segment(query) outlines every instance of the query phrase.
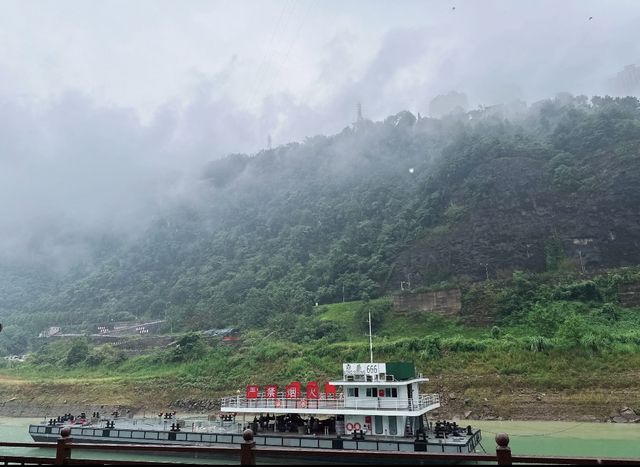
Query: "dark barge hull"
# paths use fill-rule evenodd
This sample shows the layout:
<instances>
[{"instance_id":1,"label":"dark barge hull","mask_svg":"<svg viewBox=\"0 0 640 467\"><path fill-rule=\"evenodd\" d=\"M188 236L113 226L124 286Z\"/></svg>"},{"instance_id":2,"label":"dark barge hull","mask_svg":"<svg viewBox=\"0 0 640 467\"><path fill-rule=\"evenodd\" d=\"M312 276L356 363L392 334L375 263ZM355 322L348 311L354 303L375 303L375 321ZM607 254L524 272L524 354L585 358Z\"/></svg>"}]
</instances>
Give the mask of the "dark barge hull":
<instances>
[{"instance_id":1,"label":"dark barge hull","mask_svg":"<svg viewBox=\"0 0 640 467\"><path fill-rule=\"evenodd\" d=\"M282 460L282 453L270 453L267 447L280 448L327 449L327 454L321 453L296 458L306 462L329 463L361 463L365 464L378 463L385 463L384 457L376 462L375 453L366 460L352 458L348 456L340 456L340 451L350 451L359 450L385 452L463 453L474 452L481 440L480 430L476 430L471 436L445 439L428 438L424 441L408 439L376 439L372 437L364 439L358 439L317 436L264 435L259 433L254 436L255 446L267 448L260 450L260 457L278 458ZM75 441L100 444L131 444L191 446L239 446L243 441L242 434L225 434L190 432L186 431L174 432L158 430L110 429L91 427L72 427L71 436ZM50 426L43 424L31 424L29 428L29 433L35 442L56 442L60 436L60 426ZM224 455L211 453L205 456L220 458ZM197 453L196 457L206 457ZM175 452L168 455L177 455Z\"/></svg>"}]
</instances>

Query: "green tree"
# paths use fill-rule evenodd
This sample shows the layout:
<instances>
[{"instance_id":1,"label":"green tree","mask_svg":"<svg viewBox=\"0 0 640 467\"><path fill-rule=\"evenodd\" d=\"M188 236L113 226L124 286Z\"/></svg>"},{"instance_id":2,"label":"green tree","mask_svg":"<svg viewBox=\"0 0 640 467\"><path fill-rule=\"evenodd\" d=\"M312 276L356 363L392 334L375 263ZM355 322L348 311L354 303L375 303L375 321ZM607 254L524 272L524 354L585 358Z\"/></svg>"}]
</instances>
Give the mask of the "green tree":
<instances>
[{"instance_id":1,"label":"green tree","mask_svg":"<svg viewBox=\"0 0 640 467\"><path fill-rule=\"evenodd\" d=\"M375 302L367 301L362 303L359 307L356 313L356 319L359 324L361 329L368 334L369 328L369 312L371 317L371 326L372 332L376 332L381 328L391 311L391 302L384 300L386 301L379 301Z\"/></svg>"},{"instance_id":2,"label":"green tree","mask_svg":"<svg viewBox=\"0 0 640 467\"><path fill-rule=\"evenodd\" d=\"M87 340L83 338L74 339L74 340L66 356L66 363L68 366L72 366L76 365L85 361L88 355L89 351L89 346Z\"/></svg>"},{"instance_id":3,"label":"green tree","mask_svg":"<svg viewBox=\"0 0 640 467\"><path fill-rule=\"evenodd\" d=\"M104 365L115 365L124 362L126 359L126 355L120 350L115 348L110 344L106 344L97 346L89 350L86 360L87 365L93 366Z\"/></svg>"},{"instance_id":4,"label":"green tree","mask_svg":"<svg viewBox=\"0 0 640 467\"><path fill-rule=\"evenodd\" d=\"M556 333L561 322L563 322L565 317L559 307L557 306L546 304L534 304L528 314L528 322L530 327L538 334L544 337L553 337Z\"/></svg>"},{"instance_id":5,"label":"green tree","mask_svg":"<svg viewBox=\"0 0 640 467\"><path fill-rule=\"evenodd\" d=\"M553 235L547 239L545 246L545 255L546 271L557 271L559 268L561 260L564 258L564 251L561 239L557 232L554 231Z\"/></svg>"},{"instance_id":6,"label":"green tree","mask_svg":"<svg viewBox=\"0 0 640 467\"><path fill-rule=\"evenodd\" d=\"M201 334L192 332L190 332L181 337L177 342L176 346L173 350L171 357L172 361L188 361L201 358L205 355L207 351L205 343L203 342Z\"/></svg>"},{"instance_id":7,"label":"green tree","mask_svg":"<svg viewBox=\"0 0 640 467\"><path fill-rule=\"evenodd\" d=\"M576 313L572 313L558 326L557 335L558 337L570 345L576 345L580 343L581 338L591 332L592 330L585 317Z\"/></svg>"}]
</instances>

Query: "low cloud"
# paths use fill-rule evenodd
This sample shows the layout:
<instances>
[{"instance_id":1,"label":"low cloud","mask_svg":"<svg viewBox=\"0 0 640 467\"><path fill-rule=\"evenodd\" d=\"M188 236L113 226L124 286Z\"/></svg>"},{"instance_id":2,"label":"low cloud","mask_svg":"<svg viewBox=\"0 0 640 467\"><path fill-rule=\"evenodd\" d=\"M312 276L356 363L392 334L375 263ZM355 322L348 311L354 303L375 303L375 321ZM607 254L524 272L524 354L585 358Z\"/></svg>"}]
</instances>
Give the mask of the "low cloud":
<instances>
[{"instance_id":1,"label":"low cloud","mask_svg":"<svg viewBox=\"0 0 640 467\"><path fill-rule=\"evenodd\" d=\"M281 36L293 41L275 55L282 67L262 67L267 85L253 86L257 74L247 42L219 53L217 72L189 69L191 85L172 93L142 120L136 102L129 107L100 98L100 88L62 86L64 63L56 63L56 77L60 79L51 93L28 93L30 82L46 88L48 82L32 70L46 70L46 64L30 67L27 50L21 55L18 35L0 55L0 215L0 254L4 257L72 257L83 249L76 247L101 232L123 235L139 233L163 207L202 199L200 175L206 162L231 153L254 153L266 147L270 136L274 146L316 135L337 133L356 119L356 103L361 102L365 118L379 120L404 109L429 115L429 101L456 90L467 95L469 108L520 99L530 102L566 91L576 94L605 94L640 86L617 86L613 80L625 66L640 62L640 41L635 41L638 11L636 2L534 2L459 2L454 9L430 2L407 2L405 16L399 15L400 5L370 3L363 18L355 15L330 22L331 2L324 11L315 11L320 20L306 23L291 12L291 31ZM171 80L169 63L163 63L154 90ZM25 43L44 48L44 33ZM307 77L288 88L288 73ZM76 63L86 82L92 73ZM170 15L173 7L166 3L159 14ZM83 30L79 37L91 40L91 30ZM53 61L50 49L38 54ZM20 79L25 70L30 74L24 85ZM108 52L108 36L100 45ZM204 48L191 56L206 56ZM135 65L134 56L127 57L129 66ZM144 76L153 76L152 70L144 68ZM269 58L269 47L259 48ZM136 43L136 50L145 50L142 43ZM174 46L171 58L180 57ZM78 53L92 48L79 46ZM236 30L228 25L227 35ZM105 54L115 60L119 54Z\"/></svg>"}]
</instances>

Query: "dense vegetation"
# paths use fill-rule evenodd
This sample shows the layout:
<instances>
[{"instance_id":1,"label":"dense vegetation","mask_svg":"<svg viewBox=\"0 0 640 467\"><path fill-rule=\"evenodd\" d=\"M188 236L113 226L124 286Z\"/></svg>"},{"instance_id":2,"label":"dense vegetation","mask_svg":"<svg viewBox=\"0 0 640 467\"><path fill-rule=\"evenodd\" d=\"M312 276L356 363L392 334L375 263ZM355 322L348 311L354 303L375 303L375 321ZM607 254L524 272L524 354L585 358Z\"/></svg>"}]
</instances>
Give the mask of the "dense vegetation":
<instances>
[{"instance_id":1,"label":"dense vegetation","mask_svg":"<svg viewBox=\"0 0 640 467\"><path fill-rule=\"evenodd\" d=\"M63 399L72 403L123 404L135 408L155 409L184 400L213 400L251 383L284 385L293 380L326 381L340 374L342 361L368 361L369 351L365 332L367 315L371 312L374 331L374 359L381 361L410 360L434 380L430 387L444 396L448 413L474 410L477 416L531 417L524 410L532 397L543 398L533 415L544 417L592 415L604 420L614 409L637 402L637 370L640 366L640 310L619 306L617 292L619 284L640 281L640 268L626 268L596 275L588 279L573 270L533 275L517 271L509 280L492 280L463 285L465 306L491 303L500 312L493 327L469 326L463 319L422 312L394 313L389 298L321 305L268 331L246 331L238 344L230 345L217 338L208 338L200 333L184 332L175 345L133 358L109 346L91 345L84 339L50 341L28 357L25 363L0 363L5 380L0 392L7 399L16 399L25 404L61 404ZM460 408L450 394L458 393Z\"/></svg>"},{"instance_id":2,"label":"dense vegetation","mask_svg":"<svg viewBox=\"0 0 640 467\"><path fill-rule=\"evenodd\" d=\"M439 360L453 353L464 352L544 353L571 350L573 355L581 354L595 356L636 353L640 350L640 315L637 308L625 308L619 305L617 292L620 284L640 282L640 268L628 268L604 273L587 279L574 272L559 272L539 274L514 273L512 279L500 281L492 280L463 286L464 307L489 306L497 310L494 327L468 326L463 316L453 318L435 313L415 311L404 313L393 312L389 298L340 303L315 307L307 312L270 322L270 333L250 331L243 334L239 356L219 338L207 338L200 332L185 332L169 348L157 350L145 356L128 359L123 352L108 345L91 345L85 338L54 340L40 345L24 365L20 365L23 371L32 366L35 371L66 371L74 369L107 371L124 367L151 369L194 361L206 366L209 358L219 359L252 357L245 363L269 362L287 365L284 361L302 356L299 352L304 349L305 363L311 365L305 371L320 369L336 372L342 359L347 355L356 360L367 360L368 315L371 313L376 352L389 358L418 360L432 369L439 368Z\"/></svg>"},{"instance_id":3,"label":"dense vegetation","mask_svg":"<svg viewBox=\"0 0 640 467\"><path fill-rule=\"evenodd\" d=\"M609 339L603 333L607 314L627 316L605 297L608 289L598 284L599 296L582 297L600 305L585 310L572 299L572 294L588 294L591 286L576 280L564 293L542 284L539 292L531 292L528 272L543 273L569 269L589 274L606 268L640 264L638 210L640 195L640 106L636 98L563 97L534 104L527 112L509 120L486 113L439 120L415 117L406 111L380 122L363 121L332 137L319 136L251 156L235 154L210 164L202 173L207 187L188 203L167 210L134 242L106 236L94 239L92 264L79 264L62 275L26 264L4 264L0 269L0 309L6 328L0 343L8 353L24 352L37 332L53 324L76 330L110 321L167 318L167 329L188 331L227 326L283 332L300 344L325 340L338 348L349 337L338 323L316 317L316 304L375 299L397 290L401 280L410 280L412 288L458 284L466 288L466 296L480 312L489 307L500 308L493 337L480 340L479 346L509 345L548 349L573 339L600 348L607 343L636 345L635 337ZM447 351L449 344L416 335L416 347ZM120 357L102 349L91 358L119 364ZM489 278L496 288L490 293L473 282ZM569 331L592 326L577 339ZM564 329L558 316L573 317ZM515 331L520 326L529 326L526 335ZM542 300L538 293L560 295Z\"/></svg>"}]
</instances>

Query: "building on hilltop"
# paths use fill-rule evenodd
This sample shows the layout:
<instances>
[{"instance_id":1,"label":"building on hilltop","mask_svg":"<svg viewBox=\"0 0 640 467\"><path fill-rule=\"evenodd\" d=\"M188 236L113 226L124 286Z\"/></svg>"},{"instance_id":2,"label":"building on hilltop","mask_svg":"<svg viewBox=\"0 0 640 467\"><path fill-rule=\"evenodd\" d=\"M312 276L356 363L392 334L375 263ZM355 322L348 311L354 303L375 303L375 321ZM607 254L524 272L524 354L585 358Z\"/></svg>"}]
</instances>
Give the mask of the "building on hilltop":
<instances>
[{"instance_id":1,"label":"building on hilltop","mask_svg":"<svg viewBox=\"0 0 640 467\"><path fill-rule=\"evenodd\" d=\"M53 336L58 335L61 333L61 328L58 326L52 326L47 329L39 333L38 337L40 338L44 338Z\"/></svg>"}]
</instances>

